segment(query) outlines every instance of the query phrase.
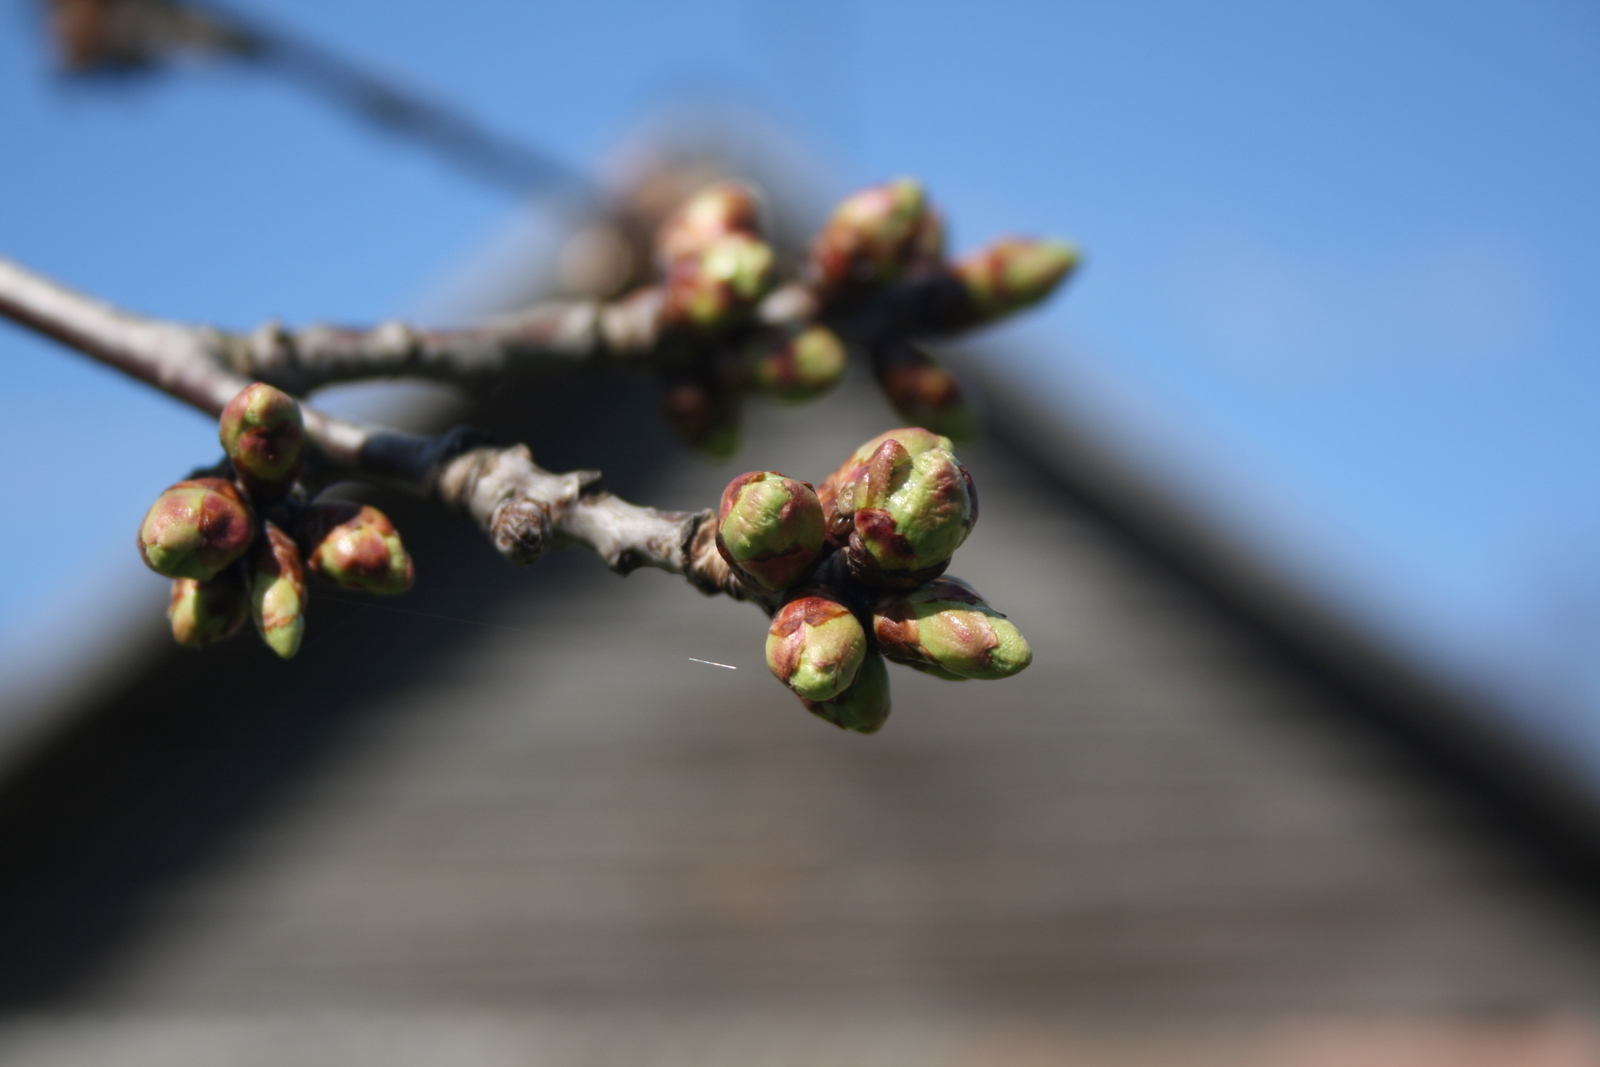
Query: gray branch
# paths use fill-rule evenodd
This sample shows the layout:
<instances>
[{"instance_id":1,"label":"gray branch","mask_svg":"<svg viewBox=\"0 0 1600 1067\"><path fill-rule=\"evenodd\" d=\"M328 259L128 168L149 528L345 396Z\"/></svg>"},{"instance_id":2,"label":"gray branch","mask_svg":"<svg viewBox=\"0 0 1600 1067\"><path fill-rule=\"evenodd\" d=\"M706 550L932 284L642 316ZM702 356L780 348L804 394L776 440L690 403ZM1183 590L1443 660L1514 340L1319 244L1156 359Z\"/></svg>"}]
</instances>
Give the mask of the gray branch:
<instances>
[{"instance_id":1,"label":"gray branch","mask_svg":"<svg viewBox=\"0 0 1600 1067\"><path fill-rule=\"evenodd\" d=\"M470 429L425 436L347 422L303 404L308 437L319 455L318 481L349 479L385 482L423 493L471 517L510 562L526 565L550 548L574 545L590 549L621 574L646 565L684 576L700 591L750 599L715 549L712 513L665 511L631 504L603 490L599 472L580 471L557 474L538 468L526 446L494 447ZM36 274L15 263L0 258L0 315L56 340L217 418L238 390L265 376L243 374L219 362L216 354L228 348L228 337L213 329L138 316L110 306ZM381 336L382 328L360 337Z\"/></svg>"}]
</instances>

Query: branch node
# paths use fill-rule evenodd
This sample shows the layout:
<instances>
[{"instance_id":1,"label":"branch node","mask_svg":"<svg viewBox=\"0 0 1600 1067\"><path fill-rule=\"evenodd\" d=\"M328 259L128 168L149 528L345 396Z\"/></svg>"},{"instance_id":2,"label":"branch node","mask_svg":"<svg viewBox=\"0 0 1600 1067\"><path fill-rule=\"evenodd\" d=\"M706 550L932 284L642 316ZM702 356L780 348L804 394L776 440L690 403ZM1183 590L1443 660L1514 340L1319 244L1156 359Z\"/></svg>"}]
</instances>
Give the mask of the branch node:
<instances>
[{"instance_id":1,"label":"branch node","mask_svg":"<svg viewBox=\"0 0 1600 1067\"><path fill-rule=\"evenodd\" d=\"M740 579L716 547L716 514L708 509L697 514L693 523L689 525L682 549L684 563L682 572L689 583L706 596L726 595L735 600L761 600Z\"/></svg>"},{"instance_id":2,"label":"branch node","mask_svg":"<svg viewBox=\"0 0 1600 1067\"><path fill-rule=\"evenodd\" d=\"M500 502L493 512L489 526L489 534L494 547L512 564L520 566L532 563L542 555L550 543L550 521L547 508L531 499L514 497Z\"/></svg>"}]
</instances>

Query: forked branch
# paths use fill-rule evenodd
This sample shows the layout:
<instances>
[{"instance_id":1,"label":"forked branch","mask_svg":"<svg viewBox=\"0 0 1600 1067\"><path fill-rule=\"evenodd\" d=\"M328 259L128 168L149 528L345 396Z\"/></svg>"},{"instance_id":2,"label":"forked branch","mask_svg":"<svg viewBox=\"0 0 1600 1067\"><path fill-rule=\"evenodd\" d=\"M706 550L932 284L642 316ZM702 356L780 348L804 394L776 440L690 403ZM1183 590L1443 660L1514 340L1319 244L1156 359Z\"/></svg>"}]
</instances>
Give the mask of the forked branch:
<instances>
[{"instance_id":1,"label":"forked branch","mask_svg":"<svg viewBox=\"0 0 1600 1067\"><path fill-rule=\"evenodd\" d=\"M572 544L590 549L622 574L645 565L682 575L703 592L743 593L708 536L710 512L675 512L633 505L604 490L598 472L553 473L538 467L526 446L494 447L481 434L460 428L441 435L418 435L342 420L303 404L304 430L317 458L310 477L322 484L348 479L388 483L428 495L474 519L508 561L526 565L549 548ZM11 261L0 259L0 315L52 338L216 418L251 380L222 366L214 356L225 346L227 336L211 328L154 319L118 309L39 275Z\"/></svg>"}]
</instances>

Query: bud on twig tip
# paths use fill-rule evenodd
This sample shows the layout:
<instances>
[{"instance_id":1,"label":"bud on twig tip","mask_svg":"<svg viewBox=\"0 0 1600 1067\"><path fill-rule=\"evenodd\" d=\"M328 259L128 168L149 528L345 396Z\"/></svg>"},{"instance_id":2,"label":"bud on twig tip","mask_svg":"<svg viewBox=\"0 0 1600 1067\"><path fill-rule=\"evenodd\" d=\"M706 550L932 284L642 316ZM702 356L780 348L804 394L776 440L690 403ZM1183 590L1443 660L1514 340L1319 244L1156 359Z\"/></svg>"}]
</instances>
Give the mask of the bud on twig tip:
<instances>
[{"instance_id":1,"label":"bud on twig tip","mask_svg":"<svg viewBox=\"0 0 1600 1067\"><path fill-rule=\"evenodd\" d=\"M1032 661L1031 649L1014 624L992 608L965 583L953 578L942 578L906 594L885 594L873 611L873 629L880 649L889 657L911 665L937 669L965 678L993 680L1008 677L1026 668Z\"/></svg>"},{"instance_id":2,"label":"bud on twig tip","mask_svg":"<svg viewBox=\"0 0 1600 1067\"><path fill-rule=\"evenodd\" d=\"M263 383L254 383L239 392L224 409L219 420L219 438L242 482L258 504L270 503L286 495L306 464L305 431L299 403L285 392Z\"/></svg>"},{"instance_id":3,"label":"bud on twig tip","mask_svg":"<svg viewBox=\"0 0 1600 1067\"><path fill-rule=\"evenodd\" d=\"M927 203L920 182L907 178L901 178L857 192L840 203L813 243L811 258L819 287L836 293L851 288L871 288L894 283L912 271L938 262L943 252L943 231L937 215Z\"/></svg>"},{"instance_id":4,"label":"bud on twig tip","mask_svg":"<svg viewBox=\"0 0 1600 1067\"><path fill-rule=\"evenodd\" d=\"M817 701L802 697L802 702L813 714L844 729L863 734L876 733L885 724L890 712L890 685L883 657L876 652L870 652L864 659L851 686L835 697L826 701Z\"/></svg>"},{"instance_id":5,"label":"bud on twig tip","mask_svg":"<svg viewBox=\"0 0 1600 1067\"><path fill-rule=\"evenodd\" d=\"M303 550L307 570L345 588L380 594L394 594L406 592L414 582L414 565L391 521L379 509L346 501L317 501L304 510L296 527L296 540Z\"/></svg>"},{"instance_id":6,"label":"bud on twig tip","mask_svg":"<svg viewBox=\"0 0 1600 1067\"><path fill-rule=\"evenodd\" d=\"M304 631L304 614L306 598L305 574L300 553L293 540L276 526L269 522L264 524L264 534L250 558L250 601L254 622L265 643L283 659L292 658L298 650Z\"/></svg>"},{"instance_id":7,"label":"bud on twig tip","mask_svg":"<svg viewBox=\"0 0 1600 1067\"><path fill-rule=\"evenodd\" d=\"M748 584L765 593L779 592L794 585L811 569L824 544L823 513L812 486L773 472L750 472L733 479L725 489L720 500L716 535L718 551Z\"/></svg>"},{"instance_id":8,"label":"bud on twig tip","mask_svg":"<svg viewBox=\"0 0 1600 1067\"><path fill-rule=\"evenodd\" d=\"M254 534L254 516L248 504L233 483L219 478L200 478L179 482L164 491L147 513L139 530L138 546L145 563L157 573L173 578L209 579L243 555L251 545Z\"/></svg>"},{"instance_id":9,"label":"bud on twig tip","mask_svg":"<svg viewBox=\"0 0 1600 1067\"><path fill-rule=\"evenodd\" d=\"M815 324L789 330L757 333L746 349L746 372L752 388L771 399L792 403L812 400L831 390L843 377L848 363L844 344L830 328Z\"/></svg>"},{"instance_id":10,"label":"bud on twig tip","mask_svg":"<svg viewBox=\"0 0 1600 1067\"><path fill-rule=\"evenodd\" d=\"M250 615L250 600L244 586L237 581L212 580L203 582L189 577L174 580L168 612L172 633L177 643L185 647L198 648L224 640L238 631Z\"/></svg>"},{"instance_id":11,"label":"bud on twig tip","mask_svg":"<svg viewBox=\"0 0 1600 1067\"><path fill-rule=\"evenodd\" d=\"M818 701L832 700L850 686L868 653L867 636L861 624L847 607L827 597L814 595L800 597L783 606L773 617L766 642L766 660L774 675L804 699Z\"/></svg>"}]
</instances>

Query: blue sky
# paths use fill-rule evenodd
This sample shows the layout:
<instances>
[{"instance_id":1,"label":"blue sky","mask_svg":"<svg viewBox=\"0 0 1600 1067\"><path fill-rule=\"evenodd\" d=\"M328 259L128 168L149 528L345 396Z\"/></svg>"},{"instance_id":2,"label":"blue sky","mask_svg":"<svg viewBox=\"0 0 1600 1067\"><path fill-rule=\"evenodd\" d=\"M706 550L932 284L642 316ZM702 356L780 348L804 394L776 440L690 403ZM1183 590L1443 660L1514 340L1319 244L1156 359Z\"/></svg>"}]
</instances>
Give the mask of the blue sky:
<instances>
[{"instance_id":1,"label":"blue sky","mask_svg":"<svg viewBox=\"0 0 1600 1067\"><path fill-rule=\"evenodd\" d=\"M853 1L534 4L505 0L403 5L367 0L252 0L252 9L462 104L490 123L587 169L650 115L683 100L727 101L771 117L812 149L840 189L907 172L922 177L953 221L958 245L1008 230L1070 235L1087 249L1087 267L1068 295L1015 329L1044 393L1098 423L1174 487L1330 599L1456 676L1499 692L1530 727L1573 748L1600 774L1600 365L1593 342L1600 267L1600 7L1575 3L924 3ZM0 252L135 309L246 328L264 319L364 321L406 310L504 225L516 206L510 199L285 87L237 71L195 70L111 95L59 82L40 47L29 5L12 2L0 17ZM137 575L130 534L152 494L216 448L205 420L11 328L0 327L0 481L17 501L0 531L0 642L24 631L62 591Z\"/></svg>"}]
</instances>

